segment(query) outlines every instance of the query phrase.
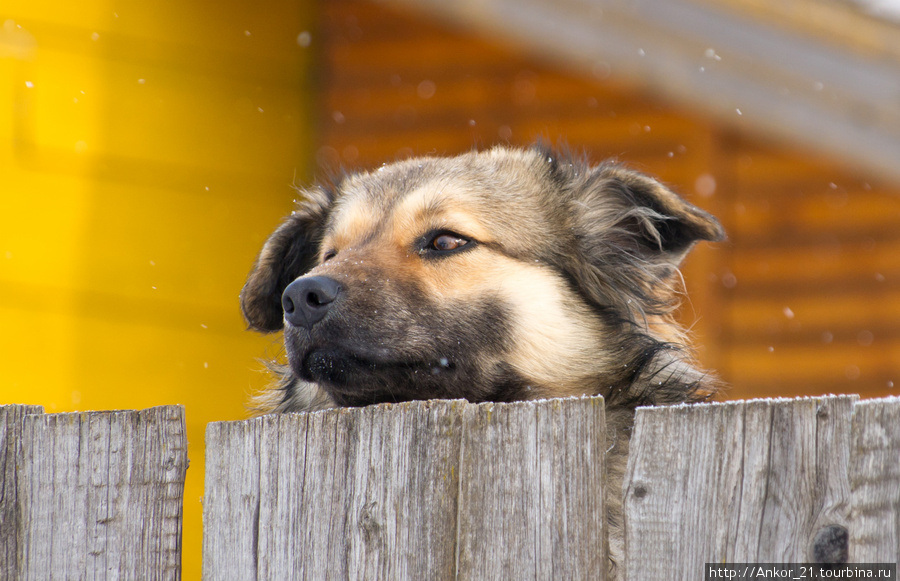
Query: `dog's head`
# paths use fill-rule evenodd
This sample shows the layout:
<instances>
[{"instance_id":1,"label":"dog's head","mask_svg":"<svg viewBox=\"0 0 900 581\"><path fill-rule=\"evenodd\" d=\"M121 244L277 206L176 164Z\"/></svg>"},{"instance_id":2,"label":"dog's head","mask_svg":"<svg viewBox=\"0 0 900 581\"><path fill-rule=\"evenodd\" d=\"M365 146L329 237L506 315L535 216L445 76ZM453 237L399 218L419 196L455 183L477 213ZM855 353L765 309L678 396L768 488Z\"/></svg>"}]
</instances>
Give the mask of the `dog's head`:
<instances>
[{"instance_id":1,"label":"dog's head","mask_svg":"<svg viewBox=\"0 0 900 581\"><path fill-rule=\"evenodd\" d=\"M420 158L387 165L373 172L350 175L332 189L314 188L303 192L297 210L269 237L241 294L242 310L251 327L266 333L283 329L291 376L281 409L300 407L297 385L316 386L339 406L433 398L505 401L562 395L606 393L625 380L635 380L635 353L649 348L628 343L622 337L644 337L661 346L675 336L669 314L674 304L678 264L697 240L719 240L723 234L715 219L678 197L655 180L613 164L592 167L545 150L496 149L449 158Z\"/></svg>"}]
</instances>

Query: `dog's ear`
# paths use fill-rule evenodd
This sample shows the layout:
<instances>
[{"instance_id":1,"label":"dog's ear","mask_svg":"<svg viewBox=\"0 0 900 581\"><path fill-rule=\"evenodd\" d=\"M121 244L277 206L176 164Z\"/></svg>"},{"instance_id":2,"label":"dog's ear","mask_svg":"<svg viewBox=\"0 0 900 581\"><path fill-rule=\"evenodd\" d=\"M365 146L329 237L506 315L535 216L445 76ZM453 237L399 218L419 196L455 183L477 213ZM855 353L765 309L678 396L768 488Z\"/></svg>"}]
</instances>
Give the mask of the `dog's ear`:
<instances>
[{"instance_id":1,"label":"dog's ear","mask_svg":"<svg viewBox=\"0 0 900 581\"><path fill-rule=\"evenodd\" d=\"M273 332L283 328L283 312L281 298L284 290L293 280L309 271L318 263L319 247L325 223L335 196L330 190L317 188L301 192L302 197L298 203L298 209L288 216L266 241L240 294L240 301L243 314L251 328L263 332Z\"/></svg>"},{"instance_id":2,"label":"dog's ear","mask_svg":"<svg viewBox=\"0 0 900 581\"><path fill-rule=\"evenodd\" d=\"M588 266L576 272L576 279L601 304L617 303L620 311L640 315L665 313L671 310L677 284L674 276L679 265L696 242L723 240L725 235L722 228L714 217L684 200L659 182L645 175L614 164L607 164L582 172L574 172L571 187L576 240L582 262Z\"/></svg>"},{"instance_id":3,"label":"dog's ear","mask_svg":"<svg viewBox=\"0 0 900 581\"><path fill-rule=\"evenodd\" d=\"M658 181L646 175L617 166L607 166L599 171L605 190L626 203L616 217L618 222L616 226L625 237L619 240L647 261L661 263L677 268L694 244L699 241L719 241L725 238L724 230L713 216L689 203Z\"/></svg>"}]
</instances>

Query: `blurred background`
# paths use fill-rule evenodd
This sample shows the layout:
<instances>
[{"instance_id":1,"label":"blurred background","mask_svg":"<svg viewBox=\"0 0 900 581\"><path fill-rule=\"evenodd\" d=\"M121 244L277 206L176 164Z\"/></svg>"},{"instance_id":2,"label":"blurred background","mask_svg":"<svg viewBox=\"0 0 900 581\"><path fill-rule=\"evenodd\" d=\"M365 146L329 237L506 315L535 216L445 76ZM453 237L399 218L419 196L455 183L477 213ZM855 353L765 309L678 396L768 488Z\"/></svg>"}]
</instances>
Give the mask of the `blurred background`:
<instances>
[{"instance_id":1,"label":"blurred background","mask_svg":"<svg viewBox=\"0 0 900 581\"><path fill-rule=\"evenodd\" d=\"M417 154L452 154L498 143L565 142L597 161L611 157L656 176L722 220L730 240L699 247L683 267L690 295L681 312L701 346L701 361L730 384L722 399L848 393L871 397L898 393L900 378L900 35L893 2L742 0L490 0L454 3L435 0L267 0L263 2L174 0L5 0L0 12L0 403L39 403L48 412L135 408L178 403L186 405L191 462L185 496L184 579L199 578L204 431L207 422L245 418L247 397L269 381L258 358L279 355L279 339L246 332L236 298L258 250L296 198L290 184L307 184L332 167L365 168Z\"/></svg>"}]
</instances>

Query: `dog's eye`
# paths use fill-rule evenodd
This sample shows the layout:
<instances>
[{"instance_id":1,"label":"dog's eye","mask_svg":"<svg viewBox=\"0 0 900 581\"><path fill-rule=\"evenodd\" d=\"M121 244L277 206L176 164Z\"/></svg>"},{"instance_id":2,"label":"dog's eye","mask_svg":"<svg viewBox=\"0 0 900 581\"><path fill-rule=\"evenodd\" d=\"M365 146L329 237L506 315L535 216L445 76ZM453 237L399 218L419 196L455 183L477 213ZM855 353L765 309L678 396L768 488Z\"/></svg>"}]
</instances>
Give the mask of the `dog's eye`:
<instances>
[{"instance_id":1,"label":"dog's eye","mask_svg":"<svg viewBox=\"0 0 900 581\"><path fill-rule=\"evenodd\" d=\"M336 256L337 252L337 251L333 250L329 250L331 251L326 252L323 257L323 262L326 262L330 260Z\"/></svg>"},{"instance_id":2,"label":"dog's eye","mask_svg":"<svg viewBox=\"0 0 900 581\"><path fill-rule=\"evenodd\" d=\"M448 230L433 230L423 235L416 243L417 252L421 256L426 257L437 258L454 254L458 252L464 252L477 247L477 241L460 235Z\"/></svg>"},{"instance_id":3,"label":"dog's eye","mask_svg":"<svg viewBox=\"0 0 900 581\"><path fill-rule=\"evenodd\" d=\"M433 239L430 245L432 249L440 251L450 251L458 249L467 244L469 241L451 234L441 234Z\"/></svg>"}]
</instances>

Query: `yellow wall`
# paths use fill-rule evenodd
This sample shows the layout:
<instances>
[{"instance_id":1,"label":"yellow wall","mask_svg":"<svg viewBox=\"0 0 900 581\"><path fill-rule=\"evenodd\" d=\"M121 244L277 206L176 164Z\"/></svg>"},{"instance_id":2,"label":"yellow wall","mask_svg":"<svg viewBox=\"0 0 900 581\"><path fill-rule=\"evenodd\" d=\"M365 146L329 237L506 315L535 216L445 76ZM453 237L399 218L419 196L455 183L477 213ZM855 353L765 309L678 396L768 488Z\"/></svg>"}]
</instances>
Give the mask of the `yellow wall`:
<instances>
[{"instance_id":1,"label":"yellow wall","mask_svg":"<svg viewBox=\"0 0 900 581\"><path fill-rule=\"evenodd\" d=\"M245 418L246 395L267 383L256 358L274 350L273 340L246 332L237 303L238 291L264 238L291 206L291 180L306 178L310 131L308 110L309 48L303 33L311 30L310 2L279 0L265 2L174 0L4 0L0 10L0 403L39 403L48 412L135 408L178 403L186 405L190 462L185 494L184 579L199 578L204 428L209 421Z\"/></svg>"}]
</instances>

